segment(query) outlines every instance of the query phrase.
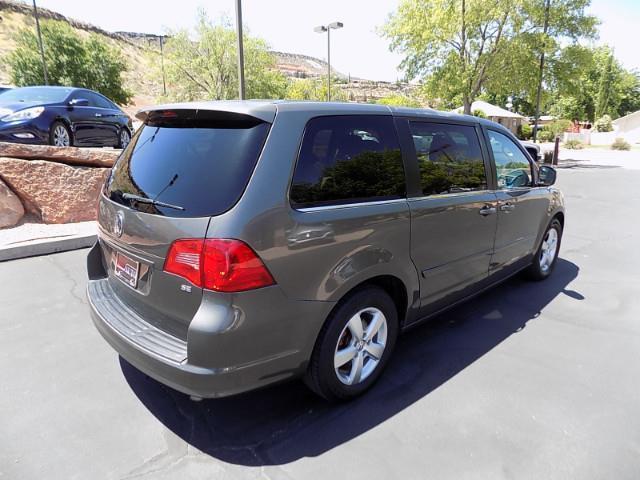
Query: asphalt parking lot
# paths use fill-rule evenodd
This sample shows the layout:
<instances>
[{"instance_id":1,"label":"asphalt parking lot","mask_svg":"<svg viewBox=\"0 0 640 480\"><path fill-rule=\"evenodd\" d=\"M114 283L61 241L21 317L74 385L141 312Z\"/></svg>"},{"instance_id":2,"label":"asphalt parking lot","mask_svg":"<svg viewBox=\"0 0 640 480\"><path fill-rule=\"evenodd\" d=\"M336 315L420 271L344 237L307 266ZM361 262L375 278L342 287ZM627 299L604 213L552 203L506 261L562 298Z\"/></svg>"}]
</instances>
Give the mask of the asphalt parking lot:
<instances>
[{"instance_id":1,"label":"asphalt parking lot","mask_svg":"<svg viewBox=\"0 0 640 480\"><path fill-rule=\"evenodd\" d=\"M529 283L517 277L401 338L392 362L379 384L365 397L346 405L328 406L296 382L232 398L196 403L148 378L118 358L92 326L84 296L86 250L0 263L0 479L261 478L280 479L298 478L403 479L447 478L510 479L638 479L640 470L640 170L579 163L558 173L567 202L567 223L559 262L553 276L543 283Z\"/></svg>"}]
</instances>

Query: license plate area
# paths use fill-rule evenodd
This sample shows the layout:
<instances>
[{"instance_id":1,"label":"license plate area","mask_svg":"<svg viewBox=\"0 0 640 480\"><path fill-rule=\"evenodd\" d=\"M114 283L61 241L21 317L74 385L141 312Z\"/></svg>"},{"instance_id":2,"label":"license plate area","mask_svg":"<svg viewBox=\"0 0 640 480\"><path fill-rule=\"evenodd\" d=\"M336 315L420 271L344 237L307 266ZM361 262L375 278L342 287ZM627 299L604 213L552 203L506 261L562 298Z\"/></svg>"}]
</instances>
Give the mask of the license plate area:
<instances>
[{"instance_id":1,"label":"license plate area","mask_svg":"<svg viewBox=\"0 0 640 480\"><path fill-rule=\"evenodd\" d=\"M139 271L140 263L117 251L115 257L114 273L119 279L132 288L137 288L138 284Z\"/></svg>"}]
</instances>

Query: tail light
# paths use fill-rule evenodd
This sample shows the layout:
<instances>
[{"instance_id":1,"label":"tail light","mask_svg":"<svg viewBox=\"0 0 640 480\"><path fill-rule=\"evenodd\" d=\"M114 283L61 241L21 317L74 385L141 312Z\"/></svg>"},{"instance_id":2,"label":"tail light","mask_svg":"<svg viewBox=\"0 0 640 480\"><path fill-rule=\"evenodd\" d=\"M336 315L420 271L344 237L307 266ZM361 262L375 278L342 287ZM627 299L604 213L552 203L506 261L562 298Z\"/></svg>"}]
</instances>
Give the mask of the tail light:
<instances>
[{"instance_id":1,"label":"tail light","mask_svg":"<svg viewBox=\"0 0 640 480\"><path fill-rule=\"evenodd\" d=\"M164 264L164 271L181 276L199 287L216 291L227 292L239 292L273 285L275 281L258 255L246 244L240 240L230 239L181 239L173 242L170 248Z\"/></svg>"}]
</instances>

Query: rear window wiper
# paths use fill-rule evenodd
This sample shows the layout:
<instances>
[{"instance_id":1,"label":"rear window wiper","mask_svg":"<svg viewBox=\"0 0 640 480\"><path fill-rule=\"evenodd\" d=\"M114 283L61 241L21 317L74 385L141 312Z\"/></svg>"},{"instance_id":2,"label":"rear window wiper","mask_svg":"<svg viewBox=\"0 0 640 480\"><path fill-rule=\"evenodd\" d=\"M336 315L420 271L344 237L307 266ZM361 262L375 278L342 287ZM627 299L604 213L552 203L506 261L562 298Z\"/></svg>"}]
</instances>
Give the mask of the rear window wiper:
<instances>
[{"instance_id":1,"label":"rear window wiper","mask_svg":"<svg viewBox=\"0 0 640 480\"><path fill-rule=\"evenodd\" d=\"M158 206L163 207L184 211L185 209L184 207L167 203L149 198L129 193L123 193L122 198L129 200L133 200L142 203L150 204L154 206Z\"/></svg>"}]
</instances>

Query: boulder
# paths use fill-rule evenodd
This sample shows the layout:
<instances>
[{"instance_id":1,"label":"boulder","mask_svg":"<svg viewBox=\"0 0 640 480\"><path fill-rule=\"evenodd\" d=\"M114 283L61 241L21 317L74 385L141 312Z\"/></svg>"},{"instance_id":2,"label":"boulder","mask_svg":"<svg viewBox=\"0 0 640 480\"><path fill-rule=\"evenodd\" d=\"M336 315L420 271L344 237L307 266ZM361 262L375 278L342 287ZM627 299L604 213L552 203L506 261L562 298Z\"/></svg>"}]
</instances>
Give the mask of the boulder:
<instances>
[{"instance_id":1,"label":"boulder","mask_svg":"<svg viewBox=\"0 0 640 480\"><path fill-rule=\"evenodd\" d=\"M10 227L16 225L22 218L25 212L21 201L5 183L0 179L0 228Z\"/></svg>"},{"instance_id":2,"label":"boulder","mask_svg":"<svg viewBox=\"0 0 640 480\"><path fill-rule=\"evenodd\" d=\"M47 160L72 165L102 167L111 168L118 157L121 151L117 150L96 149L69 147L58 147L43 145L30 145L0 142L0 157L9 157L28 160Z\"/></svg>"},{"instance_id":3,"label":"boulder","mask_svg":"<svg viewBox=\"0 0 640 480\"><path fill-rule=\"evenodd\" d=\"M20 198L26 210L38 216L45 223L66 223L93 220L97 219L97 201L102 187L109 173L109 169L71 166L59 163L39 160L25 160L0 157L0 177Z\"/></svg>"}]
</instances>

